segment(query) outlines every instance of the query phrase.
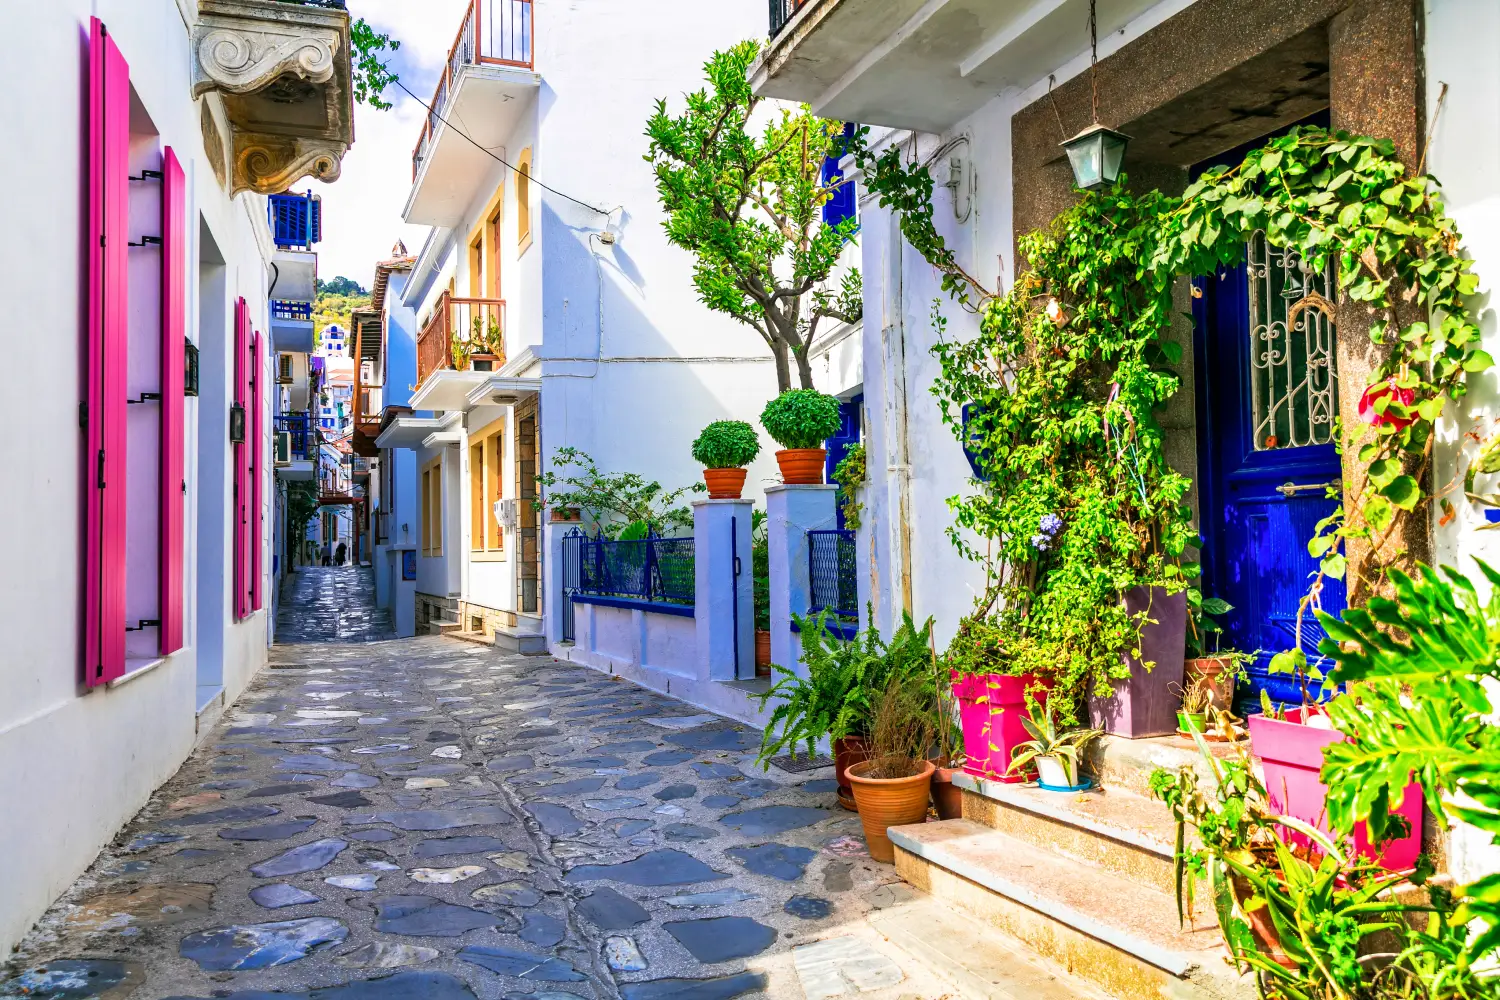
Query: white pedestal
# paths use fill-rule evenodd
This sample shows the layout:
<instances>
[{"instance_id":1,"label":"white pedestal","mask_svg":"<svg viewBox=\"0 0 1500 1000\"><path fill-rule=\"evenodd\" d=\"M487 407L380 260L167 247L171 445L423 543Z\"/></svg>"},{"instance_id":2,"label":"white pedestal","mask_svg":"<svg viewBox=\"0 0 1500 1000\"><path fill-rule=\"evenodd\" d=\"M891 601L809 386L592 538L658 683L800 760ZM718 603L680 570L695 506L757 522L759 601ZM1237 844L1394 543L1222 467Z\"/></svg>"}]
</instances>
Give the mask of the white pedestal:
<instances>
[{"instance_id":1,"label":"white pedestal","mask_svg":"<svg viewBox=\"0 0 1500 1000\"><path fill-rule=\"evenodd\" d=\"M766 488L770 594L771 662L805 676L806 670L800 663L800 641L791 628L791 614L806 615L811 600L808 531L836 528L835 496L837 487L832 485L780 485Z\"/></svg>"}]
</instances>

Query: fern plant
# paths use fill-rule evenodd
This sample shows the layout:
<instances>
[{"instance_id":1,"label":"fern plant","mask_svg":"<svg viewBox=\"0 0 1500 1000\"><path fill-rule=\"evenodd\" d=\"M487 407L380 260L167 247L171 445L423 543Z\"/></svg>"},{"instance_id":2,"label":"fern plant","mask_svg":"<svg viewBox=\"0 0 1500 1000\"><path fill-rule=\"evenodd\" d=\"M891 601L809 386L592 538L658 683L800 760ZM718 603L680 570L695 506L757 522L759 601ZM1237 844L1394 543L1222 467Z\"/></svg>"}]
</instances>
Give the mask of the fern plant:
<instances>
[{"instance_id":1,"label":"fern plant","mask_svg":"<svg viewBox=\"0 0 1500 1000\"><path fill-rule=\"evenodd\" d=\"M889 641L883 640L873 623L873 605L867 609L867 627L850 640L840 639L827 628L830 615L825 609L815 617L791 616L802 638L801 663L806 667L807 677L776 663L771 668L780 678L768 691L751 696L762 710L773 701L777 703L764 731L759 760L763 765L775 756L803 747L808 757L815 755L819 741L869 736L877 705L893 678L913 678L929 696L936 696L929 665L931 618L919 630L908 613Z\"/></svg>"}]
</instances>

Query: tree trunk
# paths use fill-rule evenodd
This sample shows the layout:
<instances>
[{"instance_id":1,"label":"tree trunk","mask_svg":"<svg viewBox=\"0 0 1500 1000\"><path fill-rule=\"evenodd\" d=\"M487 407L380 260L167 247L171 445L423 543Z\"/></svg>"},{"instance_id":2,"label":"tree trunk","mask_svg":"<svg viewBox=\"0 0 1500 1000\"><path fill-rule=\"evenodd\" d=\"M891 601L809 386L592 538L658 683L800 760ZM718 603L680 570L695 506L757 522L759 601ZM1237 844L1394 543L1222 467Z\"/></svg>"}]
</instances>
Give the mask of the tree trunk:
<instances>
[{"instance_id":1,"label":"tree trunk","mask_svg":"<svg viewBox=\"0 0 1500 1000\"><path fill-rule=\"evenodd\" d=\"M778 388L778 394L785 392L791 388L791 382L790 367L788 361L788 348L779 340L774 340L771 345L775 365Z\"/></svg>"},{"instance_id":2,"label":"tree trunk","mask_svg":"<svg viewBox=\"0 0 1500 1000\"><path fill-rule=\"evenodd\" d=\"M808 389L814 389L813 379L806 345L800 350L794 350L793 354L796 361L801 388Z\"/></svg>"}]
</instances>

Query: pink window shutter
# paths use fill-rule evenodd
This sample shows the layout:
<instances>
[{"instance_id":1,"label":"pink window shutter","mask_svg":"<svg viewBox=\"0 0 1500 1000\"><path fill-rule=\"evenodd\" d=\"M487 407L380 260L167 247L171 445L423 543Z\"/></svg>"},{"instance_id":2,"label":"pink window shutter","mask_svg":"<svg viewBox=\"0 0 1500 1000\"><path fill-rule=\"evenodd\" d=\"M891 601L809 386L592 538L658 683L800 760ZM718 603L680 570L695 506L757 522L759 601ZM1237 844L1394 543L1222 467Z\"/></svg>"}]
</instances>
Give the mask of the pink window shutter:
<instances>
[{"instance_id":1,"label":"pink window shutter","mask_svg":"<svg viewBox=\"0 0 1500 1000\"><path fill-rule=\"evenodd\" d=\"M233 613L236 620L245 618L249 612L248 589L248 510L250 489L246 443L240 442L232 446L233 482L232 526L233 530ZM248 406L249 360L248 356L249 320L247 301L241 296L236 304L234 339L234 404L242 409Z\"/></svg>"},{"instance_id":2,"label":"pink window shutter","mask_svg":"<svg viewBox=\"0 0 1500 1000\"><path fill-rule=\"evenodd\" d=\"M125 506L127 353L127 260L129 108L130 94L128 66L100 20L91 21L89 84L88 295L86 433L84 480L86 486L84 556L84 682L90 688L123 676L125 637Z\"/></svg>"},{"instance_id":3,"label":"pink window shutter","mask_svg":"<svg viewBox=\"0 0 1500 1000\"><path fill-rule=\"evenodd\" d=\"M266 348L264 336L257 331L253 338L252 399L252 412L247 422L247 437L251 452L250 469L252 480L250 518L251 534L250 583L250 601L252 610L261 610L263 606L263 573L264 525L263 502L264 477L263 456L265 451L264 428Z\"/></svg>"},{"instance_id":4,"label":"pink window shutter","mask_svg":"<svg viewBox=\"0 0 1500 1000\"><path fill-rule=\"evenodd\" d=\"M186 333L186 176L171 146L164 154L162 210L162 311L159 496L159 559L160 655L169 655L183 647L184 575L185 438L184 433Z\"/></svg>"}]
</instances>

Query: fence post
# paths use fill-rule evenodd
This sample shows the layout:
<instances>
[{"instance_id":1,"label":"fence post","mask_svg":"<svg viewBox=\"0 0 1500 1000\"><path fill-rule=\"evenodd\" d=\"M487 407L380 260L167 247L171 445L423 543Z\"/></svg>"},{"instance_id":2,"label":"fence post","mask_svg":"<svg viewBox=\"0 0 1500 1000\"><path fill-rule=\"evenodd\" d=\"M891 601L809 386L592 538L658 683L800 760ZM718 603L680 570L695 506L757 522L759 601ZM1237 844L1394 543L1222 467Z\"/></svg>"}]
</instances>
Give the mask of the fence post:
<instances>
[{"instance_id":1,"label":"fence post","mask_svg":"<svg viewBox=\"0 0 1500 1000\"><path fill-rule=\"evenodd\" d=\"M693 502L694 518L695 619L699 680L729 681L754 677L754 616L751 541L752 500L701 500ZM741 570L736 577L736 559Z\"/></svg>"},{"instance_id":2,"label":"fence post","mask_svg":"<svg viewBox=\"0 0 1500 1000\"><path fill-rule=\"evenodd\" d=\"M791 614L805 614L810 606L810 555L807 531L836 527L835 485L780 485L766 488L770 592L771 663L806 674L800 663L801 643L791 627Z\"/></svg>"}]
</instances>

